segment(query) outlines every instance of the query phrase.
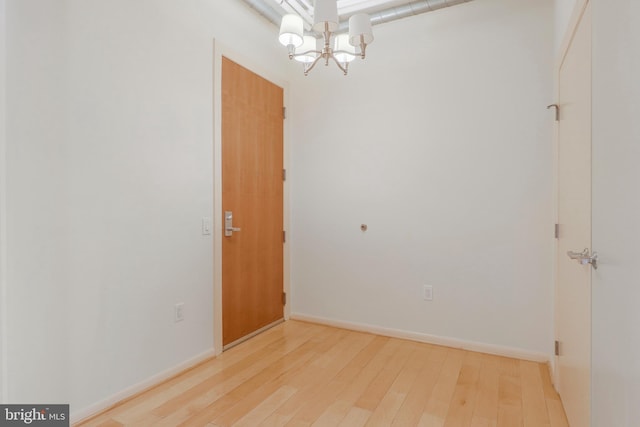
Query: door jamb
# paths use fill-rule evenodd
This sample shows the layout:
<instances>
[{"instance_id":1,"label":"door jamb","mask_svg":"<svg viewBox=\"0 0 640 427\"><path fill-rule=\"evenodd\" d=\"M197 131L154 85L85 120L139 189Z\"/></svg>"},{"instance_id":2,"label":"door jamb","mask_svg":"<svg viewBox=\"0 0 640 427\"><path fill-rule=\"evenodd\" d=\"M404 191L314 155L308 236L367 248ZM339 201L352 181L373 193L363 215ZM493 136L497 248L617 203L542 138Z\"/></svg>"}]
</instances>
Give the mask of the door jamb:
<instances>
[{"instance_id":1,"label":"door jamb","mask_svg":"<svg viewBox=\"0 0 640 427\"><path fill-rule=\"evenodd\" d=\"M556 102L559 103L560 99L560 89L559 85L561 68L575 34L590 0L577 0L574 7L557 55L554 71L554 80ZM555 120L554 124L553 179L553 189L554 223L559 224L558 208L559 184L558 168L559 166L559 122ZM553 326L554 340L558 340L557 315L558 285L558 240L554 239L554 244L552 269L554 289L553 314L554 319ZM559 380L558 357L553 350L550 362L551 379L555 389L559 391ZM562 112L562 106L558 104L560 119ZM554 347L555 343L550 343Z\"/></svg>"},{"instance_id":2,"label":"door jamb","mask_svg":"<svg viewBox=\"0 0 640 427\"><path fill-rule=\"evenodd\" d=\"M275 84L283 88L283 103L286 108L288 104L289 94L289 86L288 82L261 66L255 61L242 55L228 46L214 39L213 44L213 155L214 228L213 239L214 269L213 292L213 327L214 351L217 356L223 352L222 305L222 244L223 234L222 201L222 159L221 155L222 133L221 127L222 95L222 56L226 57ZM290 239L286 241L283 251L283 291L290 295ZM283 182L283 230L290 230L289 185L289 179ZM283 122L283 165L284 169L289 169L289 118ZM288 320L290 316L290 304L288 300L284 307L284 319Z\"/></svg>"}]
</instances>

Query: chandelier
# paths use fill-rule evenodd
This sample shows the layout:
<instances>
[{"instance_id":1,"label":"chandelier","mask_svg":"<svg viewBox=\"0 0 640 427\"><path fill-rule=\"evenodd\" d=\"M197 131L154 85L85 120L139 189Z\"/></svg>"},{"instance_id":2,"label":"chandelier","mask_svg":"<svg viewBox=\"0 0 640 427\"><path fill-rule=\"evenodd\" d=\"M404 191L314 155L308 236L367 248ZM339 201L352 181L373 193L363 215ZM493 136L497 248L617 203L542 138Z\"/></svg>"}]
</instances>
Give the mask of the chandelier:
<instances>
[{"instance_id":1,"label":"chandelier","mask_svg":"<svg viewBox=\"0 0 640 427\"><path fill-rule=\"evenodd\" d=\"M294 59L303 64L305 77L319 61L324 60L326 67L332 59L343 73L347 76L349 63L359 56L365 60L366 47L374 40L369 14L354 14L349 20L349 29L348 33L335 34L339 27L337 4L337 0L314 0L314 22L312 28L313 32L319 34L324 46L319 50L318 41L314 35L304 35L304 20L296 14L287 14L282 18L279 36L280 43L288 48L289 59Z\"/></svg>"}]
</instances>

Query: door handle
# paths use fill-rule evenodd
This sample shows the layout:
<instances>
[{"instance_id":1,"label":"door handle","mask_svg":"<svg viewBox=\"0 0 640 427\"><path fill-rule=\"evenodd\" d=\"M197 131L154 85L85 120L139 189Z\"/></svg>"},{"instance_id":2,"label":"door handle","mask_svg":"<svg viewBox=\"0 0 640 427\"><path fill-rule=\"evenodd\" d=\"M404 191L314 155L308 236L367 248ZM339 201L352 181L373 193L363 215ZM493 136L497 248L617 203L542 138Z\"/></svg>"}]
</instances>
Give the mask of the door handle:
<instances>
[{"instance_id":1,"label":"door handle","mask_svg":"<svg viewBox=\"0 0 640 427\"><path fill-rule=\"evenodd\" d=\"M597 269L597 262L598 256L597 252L593 252L590 256L589 252L589 248L585 248L582 252L568 251L567 254L570 258L577 261L583 265L591 264L594 269Z\"/></svg>"},{"instance_id":2,"label":"door handle","mask_svg":"<svg viewBox=\"0 0 640 427\"><path fill-rule=\"evenodd\" d=\"M235 227L233 227L233 215L232 211L225 211L225 229L224 233L225 237L229 237L233 235L233 232L237 232L241 231L241 228Z\"/></svg>"}]
</instances>

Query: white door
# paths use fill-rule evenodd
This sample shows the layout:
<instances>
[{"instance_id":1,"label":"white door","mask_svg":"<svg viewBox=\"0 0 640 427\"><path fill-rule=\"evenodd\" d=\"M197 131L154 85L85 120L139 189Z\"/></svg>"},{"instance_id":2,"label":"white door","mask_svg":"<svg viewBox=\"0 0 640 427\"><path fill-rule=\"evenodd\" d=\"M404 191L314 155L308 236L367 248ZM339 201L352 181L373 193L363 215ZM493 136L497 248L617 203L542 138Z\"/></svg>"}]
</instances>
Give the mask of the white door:
<instances>
[{"instance_id":1,"label":"white door","mask_svg":"<svg viewBox=\"0 0 640 427\"><path fill-rule=\"evenodd\" d=\"M558 368L558 387L570 425L576 427L588 427L590 423L591 330L591 280L592 266L570 258L568 252L591 251L591 9L588 2L561 63L559 73L559 98L560 118L558 130L558 213L559 229L557 271L556 335L559 342L559 355L556 361Z\"/></svg>"}]
</instances>

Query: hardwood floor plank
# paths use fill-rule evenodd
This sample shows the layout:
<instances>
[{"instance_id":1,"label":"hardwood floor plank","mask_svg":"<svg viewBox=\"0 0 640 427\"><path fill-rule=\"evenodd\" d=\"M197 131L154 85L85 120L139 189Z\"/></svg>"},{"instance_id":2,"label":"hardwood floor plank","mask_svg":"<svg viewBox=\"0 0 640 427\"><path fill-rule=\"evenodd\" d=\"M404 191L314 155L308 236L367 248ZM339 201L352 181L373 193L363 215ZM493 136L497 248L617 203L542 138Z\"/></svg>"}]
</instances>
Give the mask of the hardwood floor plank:
<instances>
[{"instance_id":1,"label":"hardwood floor plank","mask_svg":"<svg viewBox=\"0 0 640 427\"><path fill-rule=\"evenodd\" d=\"M402 346L395 354L393 358L393 362L386 365L383 368L373 380L356 402L356 406L373 412L387 393L412 354L416 349L412 346Z\"/></svg>"},{"instance_id":2,"label":"hardwood floor plank","mask_svg":"<svg viewBox=\"0 0 640 427\"><path fill-rule=\"evenodd\" d=\"M495 356L484 354L482 360L482 366L478 381L478 385L477 400L474 409L471 426L478 427L484 426L493 427L497 426L499 393L499 358Z\"/></svg>"},{"instance_id":3,"label":"hardwood floor plank","mask_svg":"<svg viewBox=\"0 0 640 427\"><path fill-rule=\"evenodd\" d=\"M287 352L284 346L287 344L284 337L268 346L264 349L266 356L261 353L252 354L242 359L214 375L205 379L185 392L173 398L168 400L154 409L153 413L162 418L166 417L190 404L194 404L194 397L199 396L202 400L202 396L214 389L220 390L220 394L224 394L223 384L234 384L234 379L239 382L244 381L245 377L250 376L268 366L268 364L277 359Z\"/></svg>"},{"instance_id":4,"label":"hardwood floor plank","mask_svg":"<svg viewBox=\"0 0 640 427\"><path fill-rule=\"evenodd\" d=\"M217 378L210 379L196 387L191 389L178 399L172 399L151 412L163 418L162 425L173 426L179 425L183 422L197 416L202 417L193 419L189 422L210 421L217 413L223 413L235 405L238 399L229 394L264 371L267 367L281 359L293 351L298 356L312 357L311 350L316 344L311 338L314 332L320 337L331 338L331 330L321 330L317 331L306 331L292 339L286 340L279 345L271 345L264 348L262 352L257 355L252 354L243 359L238 363L232 365Z\"/></svg>"},{"instance_id":5,"label":"hardwood floor plank","mask_svg":"<svg viewBox=\"0 0 640 427\"><path fill-rule=\"evenodd\" d=\"M370 386L387 365L391 364L401 347L394 340L388 339L384 346L361 370L346 383L342 382L340 378L333 384L329 387L335 387L336 390L340 390L340 398L351 403L355 406L356 404L367 391ZM366 401L360 401L363 406L359 406L363 409L370 411L367 407L362 407L368 406ZM380 384L379 387L384 387L384 384ZM377 393L374 389L371 393ZM381 381L386 380L383 377ZM406 356L402 355L403 359Z\"/></svg>"},{"instance_id":6,"label":"hardwood floor plank","mask_svg":"<svg viewBox=\"0 0 640 427\"><path fill-rule=\"evenodd\" d=\"M545 398L548 399L560 400L560 397L553 385L551 379L551 375L549 369L549 365L541 363L538 364L540 377L542 381Z\"/></svg>"},{"instance_id":7,"label":"hardwood floor plank","mask_svg":"<svg viewBox=\"0 0 640 427\"><path fill-rule=\"evenodd\" d=\"M523 424L523 418L522 411L521 407L507 406L499 406L498 417L497 427L521 427Z\"/></svg>"},{"instance_id":8,"label":"hardwood floor plank","mask_svg":"<svg viewBox=\"0 0 640 427\"><path fill-rule=\"evenodd\" d=\"M391 425L396 414L406 398L406 394L397 392L392 390L389 390L377 406L374 413L371 416L367 422L366 426L389 426Z\"/></svg>"},{"instance_id":9,"label":"hardwood floor plank","mask_svg":"<svg viewBox=\"0 0 640 427\"><path fill-rule=\"evenodd\" d=\"M432 346L425 344L416 344L415 348L403 369L399 372L395 380L390 386L388 391L374 410L368 422L369 425L392 425L399 411L407 397L423 368L427 363L428 357L432 350ZM424 395L420 398L424 399Z\"/></svg>"},{"instance_id":10,"label":"hardwood floor plank","mask_svg":"<svg viewBox=\"0 0 640 427\"><path fill-rule=\"evenodd\" d=\"M339 399L354 403L366 389L370 383L383 368L399 348L400 346L395 340L387 339L385 344L382 348L356 376L350 383L346 383L339 378L334 379L320 387L314 395L313 400L307 401L295 414L292 420L297 422L302 421L310 424L314 422L334 400ZM290 426L294 424L286 424Z\"/></svg>"},{"instance_id":11,"label":"hardwood floor plank","mask_svg":"<svg viewBox=\"0 0 640 427\"><path fill-rule=\"evenodd\" d=\"M314 360L309 363L305 360L301 363L297 363L295 354L291 356L291 361L283 360L283 363L271 366L269 370L257 376L250 382L235 390L229 394L238 399L238 403L232 409L213 419L214 422L224 426L231 425L248 410L266 396L270 395L275 387L287 384L293 386L294 380L300 376L303 372L313 366L316 361L321 361L325 356L340 363L344 363L345 352L351 348L353 352L354 342L346 338L346 331L342 334L336 334L333 338L319 343L315 343L313 348ZM318 368L324 364L320 364L314 368L327 375L326 368L333 365L324 363L325 368ZM270 382L270 378L275 379Z\"/></svg>"},{"instance_id":12,"label":"hardwood floor plank","mask_svg":"<svg viewBox=\"0 0 640 427\"><path fill-rule=\"evenodd\" d=\"M444 424L444 419L429 413L424 412L421 417L418 424L418 427L442 427Z\"/></svg>"},{"instance_id":13,"label":"hardwood floor plank","mask_svg":"<svg viewBox=\"0 0 640 427\"><path fill-rule=\"evenodd\" d=\"M350 402L346 402L341 400L337 400L330 405L323 413L312 425L312 427L333 427L339 425L353 407L353 406Z\"/></svg>"},{"instance_id":14,"label":"hardwood floor plank","mask_svg":"<svg viewBox=\"0 0 640 427\"><path fill-rule=\"evenodd\" d=\"M297 335L307 330L311 331L313 327L324 328L324 326L297 322L289 322L281 327L268 330L252 339L251 345L239 345L217 357L185 371L180 374L148 390L144 394L125 400L108 412L109 418L102 414L85 421L80 425L89 427L98 426L103 422L107 421L116 416L122 419L125 425L134 425L148 416L148 412L157 407L159 403L180 395L190 388L196 385L212 375L224 370L229 366L241 360L251 354L259 353L267 346L290 335Z\"/></svg>"},{"instance_id":15,"label":"hardwood floor plank","mask_svg":"<svg viewBox=\"0 0 640 427\"><path fill-rule=\"evenodd\" d=\"M361 427L365 425L367 421L371 414L370 411L365 410L357 407L352 407L340 424L337 425L340 427Z\"/></svg>"},{"instance_id":16,"label":"hardwood floor plank","mask_svg":"<svg viewBox=\"0 0 640 427\"><path fill-rule=\"evenodd\" d=\"M471 422L470 427L494 427L498 424L496 420L491 420L479 417L474 417Z\"/></svg>"},{"instance_id":17,"label":"hardwood floor plank","mask_svg":"<svg viewBox=\"0 0 640 427\"><path fill-rule=\"evenodd\" d=\"M425 415L421 416L420 425L443 425L448 413L458 380L463 361L467 352L463 350L453 349L447 349L447 356L440 372L439 377L425 408Z\"/></svg>"},{"instance_id":18,"label":"hardwood floor plank","mask_svg":"<svg viewBox=\"0 0 640 427\"><path fill-rule=\"evenodd\" d=\"M410 389L392 424L394 426L400 427L417 425L431 396L433 390L435 386L444 362L447 356L447 348L434 345L431 349L427 359L421 371L418 375L415 382Z\"/></svg>"},{"instance_id":19,"label":"hardwood floor plank","mask_svg":"<svg viewBox=\"0 0 640 427\"><path fill-rule=\"evenodd\" d=\"M269 378L276 378L283 373L301 366L310 361L314 355L313 350L318 343L309 340L296 349L274 360L270 360L268 364L262 367L249 376L242 377L240 381L236 381L206 407L201 407L191 413L194 414L186 419L184 423L176 425L190 425L197 426L210 421L223 426L228 425L241 417L243 412L251 410L260 403L262 399L277 390L282 383L274 381L268 381Z\"/></svg>"},{"instance_id":20,"label":"hardwood floor plank","mask_svg":"<svg viewBox=\"0 0 640 427\"><path fill-rule=\"evenodd\" d=\"M479 388L478 384L483 355L472 352L467 352L463 361L455 388L454 394L450 403L444 425L446 427L464 427L470 425L476 402L476 397Z\"/></svg>"},{"instance_id":21,"label":"hardwood floor plank","mask_svg":"<svg viewBox=\"0 0 640 427\"><path fill-rule=\"evenodd\" d=\"M547 408L549 415L550 423L551 427L570 427L560 399L546 399Z\"/></svg>"},{"instance_id":22,"label":"hardwood floor plank","mask_svg":"<svg viewBox=\"0 0 640 427\"><path fill-rule=\"evenodd\" d=\"M339 426L462 427L568 427L562 403L551 382L547 365L374 335L302 322L288 321L229 350L219 357L205 362L78 425L88 427L260 426L327 427Z\"/></svg>"},{"instance_id":23,"label":"hardwood floor plank","mask_svg":"<svg viewBox=\"0 0 640 427\"><path fill-rule=\"evenodd\" d=\"M550 423L547 409L543 384L540 374L539 364L527 361L520 361L523 413L524 427L549 427Z\"/></svg>"},{"instance_id":24,"label":"hardwood floor plank","mask_svg":"<svg viewBox=\"0 0 640 427\"><path fill-rule=\"evenodd\" d=\"M359 372L362 368L383 346L389 339L382 337L377 337L368 334L352 333L349 338L360 343L358 352L354 357L341 359L342 363L336 363L334 368L339 370L337 374L332 374L332 370L325 372L319 372L311 371L304 373L295 379L292 383L293 387L298 387L300 391L281 407L269 418L262 425L279 426L286 425L303 406L314 399L317 391L331 380L338 383L346 381L351 381Z\"/></svg>"},{"instance_id":25,"label":"hardwood floor plank","mask_svg":"<svg viewBox=\"0 0 640 427\"><path fill-rule=\"evenodd\" d=\"M282 386L255 408L241 418L235 423L232 425L239 427L254 427L263 421L270 415L280 406L294 394L298 391L296 389L288 386Z\"/></svg>"},{"instance_id":26,"label":"hardwood floor plank","mask_svg":"<svg viewBox=\"0 0 640 427\"><path fill-rule=\"evenodd\" d=\"M499 383L498 414L497 427L519 427L523 425L522 398L519 369L513 369L518 367L518 361L513 359L503 358L499 358Z\"/></svg>"},{"instance_id":27,"label":"hardwood floor plank","mask_svg":"<svg viewBox=\"0 0 640 427\"><path fill-rule=\"evenodd\" d=\"M278 414L274 412L271 416L267 417L264 421L259 424L260 427L280 427L285 425L290 419L290 418L283 415Z\"/></svg>"}]
</instances>

